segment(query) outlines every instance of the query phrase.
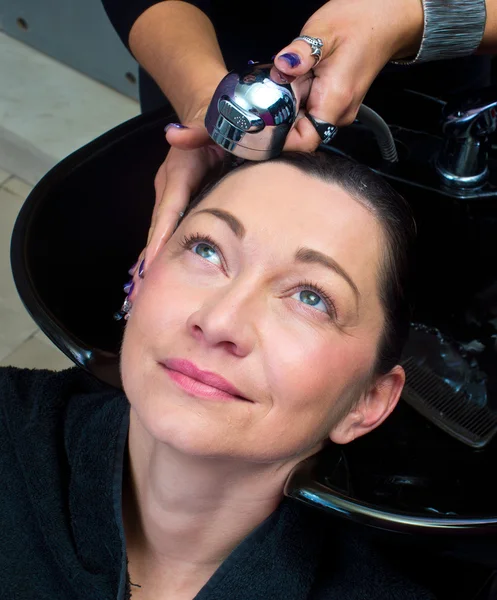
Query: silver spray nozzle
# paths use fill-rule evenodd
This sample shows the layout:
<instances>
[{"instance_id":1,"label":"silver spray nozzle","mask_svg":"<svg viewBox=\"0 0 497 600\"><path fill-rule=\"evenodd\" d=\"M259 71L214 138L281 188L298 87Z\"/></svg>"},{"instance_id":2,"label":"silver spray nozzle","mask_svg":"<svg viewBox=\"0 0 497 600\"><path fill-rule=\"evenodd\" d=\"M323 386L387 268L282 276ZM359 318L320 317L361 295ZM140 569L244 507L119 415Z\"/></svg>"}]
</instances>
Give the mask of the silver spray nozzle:
<instances>
[{"instance_id":1,"label":"silver spray nozzle","mask_svg":"<svg viewBox=\"0 0 497 600\"><path fill-rule=\"evenodd\" d=\"M272 64L256 64L250 66L241 73L232 72L223 78L215 92L208 109L205 120L206 129L213 140L224 149L241 158L257 161L271 158L281 154L286 138L296 119L303 94L310 86L300 85L299 78L292 84L277 83L271 77Z\"/></svg>"}]
</instances>

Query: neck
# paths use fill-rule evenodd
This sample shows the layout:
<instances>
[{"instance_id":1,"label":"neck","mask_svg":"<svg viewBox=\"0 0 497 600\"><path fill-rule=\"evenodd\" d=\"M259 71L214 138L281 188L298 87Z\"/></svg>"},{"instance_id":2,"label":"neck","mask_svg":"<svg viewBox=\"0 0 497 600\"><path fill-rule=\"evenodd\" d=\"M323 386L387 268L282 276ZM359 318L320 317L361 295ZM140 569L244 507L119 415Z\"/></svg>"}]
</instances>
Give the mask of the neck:
<instances>
[{"instance_id":1,"label":"neck","mask_svg":"<svg viewBox=\"0 0 497 600\"><path fill-rule=\"evenodd\" d=\"M290 471L298 461L282 464L256 464L230 460L189 456L153 439L141 425L133 409L131 409L129 436L130 479L128 488L123 495L123 512L128 547L133 546L141 556L164 568L184 569L199 573L199 569L212 572L248 534L276 509L283 496L283 487Z\"/></svg>"}]
</instances>

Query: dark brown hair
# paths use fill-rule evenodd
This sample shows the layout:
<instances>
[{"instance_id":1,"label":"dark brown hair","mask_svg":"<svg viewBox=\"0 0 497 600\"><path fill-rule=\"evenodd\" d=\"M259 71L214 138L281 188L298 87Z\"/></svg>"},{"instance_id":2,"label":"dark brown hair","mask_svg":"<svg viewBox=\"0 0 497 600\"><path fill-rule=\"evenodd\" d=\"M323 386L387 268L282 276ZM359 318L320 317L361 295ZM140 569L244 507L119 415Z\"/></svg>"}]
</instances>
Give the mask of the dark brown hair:
<instances>
[{"instance_id":1,"label":"dark brown hair","mask_svg":"<svg viewBox=\"0 0 497 600\"><path fill-rule=\"evenodd\" d=\"M416 235L416 225L409 205L385 180L365 166L351 160L320 151L314 153L284 152L278 157L266 162L281 163L296 168L308 175L339 186L345 191L371 211L381 226L385 237L386 249L380 269L379 294L385 317L385 325L379 346L374 370L375 374L385 374L398 363L407 337L411 318L410 284L413 267L413 247ZM246 162L237 167L224 165L221 171L210 178L191 201L185 215L195 207L222 181L233 172L260 164L256 162Z\"/></svg>"}]
</instances>

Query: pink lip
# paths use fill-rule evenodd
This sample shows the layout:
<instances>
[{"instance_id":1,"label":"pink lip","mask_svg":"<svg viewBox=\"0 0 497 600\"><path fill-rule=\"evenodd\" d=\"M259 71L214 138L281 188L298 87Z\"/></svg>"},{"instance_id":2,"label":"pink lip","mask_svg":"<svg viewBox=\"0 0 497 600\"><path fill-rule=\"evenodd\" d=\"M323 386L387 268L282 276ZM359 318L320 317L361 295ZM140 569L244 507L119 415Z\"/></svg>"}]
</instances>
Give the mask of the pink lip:
<instances>
[{"instance_id":1,"label":"pink lip","mask_svg":"<svg viewBox=\"0 0 497 600\"><path fill-rule=\"evenodd\" d=\"M167 374L177 384L190 394L207 398L231 400L235 399L247 401L248 399L243 396L238 389L222 377L212 372L206 371L202 371L191 362L184 359L167 359L162 364L166 369Z\"/></svg>"}]
</instances>

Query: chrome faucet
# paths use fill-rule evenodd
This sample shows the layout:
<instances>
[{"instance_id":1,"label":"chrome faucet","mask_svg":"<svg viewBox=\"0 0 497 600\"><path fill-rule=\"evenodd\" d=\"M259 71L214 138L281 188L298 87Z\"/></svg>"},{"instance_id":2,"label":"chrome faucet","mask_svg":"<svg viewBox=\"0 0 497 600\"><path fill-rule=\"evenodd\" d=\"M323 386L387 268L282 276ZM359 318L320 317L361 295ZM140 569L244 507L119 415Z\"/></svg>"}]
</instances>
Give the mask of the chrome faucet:
<instances>
[{"instance_id":1,"label":"chrome faucet","mask_svg":"<svg viewBox=\"0 0 497 600\"><path fill-rule=\"evenodd\" d=\"M488 158L489 136L497 130L497 88L487 88L474 93L463 101L451 102L444 107L442 129L444 137L444 142L436 163L436 168L444 184L450 187L467 188L478 188L485 183L489 175L488 166Z\"/></svg>"}]
</instances>

